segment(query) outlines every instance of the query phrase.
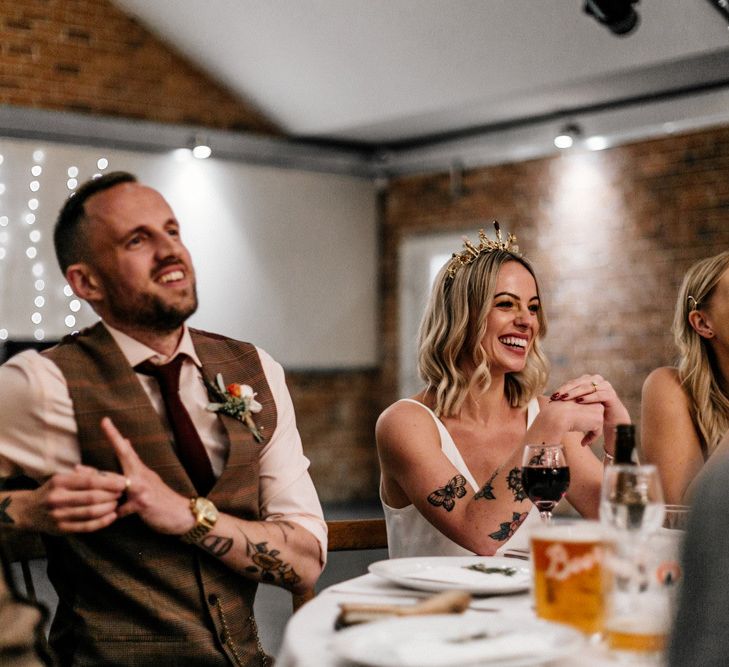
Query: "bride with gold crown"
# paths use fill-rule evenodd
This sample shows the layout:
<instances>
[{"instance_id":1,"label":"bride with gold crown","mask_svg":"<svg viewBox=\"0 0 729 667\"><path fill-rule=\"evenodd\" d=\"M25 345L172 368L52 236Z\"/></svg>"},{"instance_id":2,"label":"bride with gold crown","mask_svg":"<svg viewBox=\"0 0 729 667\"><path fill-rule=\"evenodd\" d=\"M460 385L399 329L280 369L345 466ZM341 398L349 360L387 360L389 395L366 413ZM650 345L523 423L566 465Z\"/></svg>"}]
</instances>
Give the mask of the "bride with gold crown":
<instances>
[{"instance_id":1,"label":"bride with gold crown","mask_svg":"<svg viewBox=\"0 0 729 667\"><path fill-rule=\"evenodd\" d=\"M426 388L413 397L397 401L382 413L375 428L381 471L380 495L386 518L390 557L495 554L508 544L509 548L527 547L525 525L539 520L539 514L526 496L521 481L521 461L525 443L563 443L570 469L569 502L584 517L597 518L603 465L588 446L604 432L605 459L613 458L615 425L631 422L627 411L609 382L599 375L586 375L563 384L550 396L542 395L548 376L548 364L540 345L547 329L536 275L529 261L519 253L513 234L504 239L496 222L496 241L480 232L478 245L465 240L463 252L456 253L437 275L420 327L418 367Z\"/></svg>"}]
</instances>

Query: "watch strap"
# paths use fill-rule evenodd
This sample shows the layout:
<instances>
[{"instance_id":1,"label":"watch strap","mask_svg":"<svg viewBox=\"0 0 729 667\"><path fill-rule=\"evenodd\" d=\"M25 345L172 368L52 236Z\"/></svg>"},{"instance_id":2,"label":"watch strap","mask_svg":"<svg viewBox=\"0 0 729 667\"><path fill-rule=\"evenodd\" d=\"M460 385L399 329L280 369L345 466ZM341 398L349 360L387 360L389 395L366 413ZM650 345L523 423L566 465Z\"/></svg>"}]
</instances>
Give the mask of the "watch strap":
<instances>
[{"instance_id":1,"label":"watch strap","mask_svg":"<svg viewBox=\"0 0 729 667\"><path fill-rule=\"evenodd\" d=\"M197 544L212 530L214 523L211 524L197 508L198 497L192 497L190 500L190 510L195 518L196 522L195 526L187 532L179 537L184 543L191 544Z\"/></svg>"},{"instance_id":2,"label":"watch strap","mask_svg":"<svg viewBox=\"0 0 729 667\"><path fill-rule=\"evenodd\" d=\"M186 533L181 536L182 541L188 544L197 544L206 535L211 531L211 527L203 524L198 524Z\"/></svg>"}]
</instances>

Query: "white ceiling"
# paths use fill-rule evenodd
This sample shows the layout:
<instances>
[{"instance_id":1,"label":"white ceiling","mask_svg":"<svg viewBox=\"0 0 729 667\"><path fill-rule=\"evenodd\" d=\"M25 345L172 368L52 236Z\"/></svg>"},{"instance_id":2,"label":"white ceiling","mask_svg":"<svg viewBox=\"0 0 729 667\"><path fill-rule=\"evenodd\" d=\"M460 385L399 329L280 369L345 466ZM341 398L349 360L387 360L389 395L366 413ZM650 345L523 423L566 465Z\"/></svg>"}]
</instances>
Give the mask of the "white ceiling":
<instances>
[{"instance_id":1,"label":"white ceiling","mask_svg":"<svg viewBox=\"0 0 729 667\"><path fill-rule=\"evenodd\" d=\"M121 7L223 84L255 104L291 136L377 143L395 142L532 117L729 78L729 34L725 21L707 0L642 0L635 6L642 20L635 32L618 38L582 11L583 0L204 0L113 0Z\"/></svg>"}]
</instances>

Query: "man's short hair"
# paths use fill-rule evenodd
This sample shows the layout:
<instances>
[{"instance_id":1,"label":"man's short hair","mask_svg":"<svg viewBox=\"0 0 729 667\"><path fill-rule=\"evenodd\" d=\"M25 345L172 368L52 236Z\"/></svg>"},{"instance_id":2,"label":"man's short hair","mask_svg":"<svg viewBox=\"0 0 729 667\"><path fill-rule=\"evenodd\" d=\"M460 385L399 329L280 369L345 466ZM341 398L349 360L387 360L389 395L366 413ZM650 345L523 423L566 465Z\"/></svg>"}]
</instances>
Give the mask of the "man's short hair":
<instances>
[{"instance_id":1,"label":"man's short hair","mask_svg":"<svg viewBox=\"0 0 729 667\"><path fill-rule=\"evenodd\" d=\"M122 171L115 171L96 178L91 179L82 184L75 193L70 196L59 213L54 230L54 245L57 259L61 270L64 276L69 265L86 259L87 251L84 235L80 228L82 222L86 219L85 206L86 201L92 196L122 183L132 183L137 182L137 178L133 174Z\"/></svg>"}]
</instances>

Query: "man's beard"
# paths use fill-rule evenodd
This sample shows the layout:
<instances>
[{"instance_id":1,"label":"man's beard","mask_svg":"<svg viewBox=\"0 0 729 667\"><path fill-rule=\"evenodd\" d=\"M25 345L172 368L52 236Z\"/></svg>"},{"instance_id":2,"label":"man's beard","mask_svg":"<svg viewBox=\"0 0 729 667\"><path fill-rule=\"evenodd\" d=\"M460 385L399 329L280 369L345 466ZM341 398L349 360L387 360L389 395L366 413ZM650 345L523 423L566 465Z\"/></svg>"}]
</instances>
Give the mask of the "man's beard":
<instances>
[{"instance_id":1,"label":"man's beard","mask_svg":"<svg viewBox=\"0 0 729 667\"><path fill-rule=\"evenodd\" d=\"M118 293L112 288L109 295L108 308L109 312L115 321L137 328L150 330L161 333L169 333L176 330L197 310L198 302L195 284L191 288L191 298L176 304L165 303L159 296L147 293L138 294L131 296L127 293L123 295Z\"/></svg>"}]
</instances>

